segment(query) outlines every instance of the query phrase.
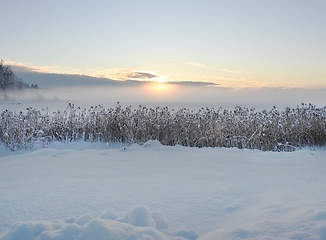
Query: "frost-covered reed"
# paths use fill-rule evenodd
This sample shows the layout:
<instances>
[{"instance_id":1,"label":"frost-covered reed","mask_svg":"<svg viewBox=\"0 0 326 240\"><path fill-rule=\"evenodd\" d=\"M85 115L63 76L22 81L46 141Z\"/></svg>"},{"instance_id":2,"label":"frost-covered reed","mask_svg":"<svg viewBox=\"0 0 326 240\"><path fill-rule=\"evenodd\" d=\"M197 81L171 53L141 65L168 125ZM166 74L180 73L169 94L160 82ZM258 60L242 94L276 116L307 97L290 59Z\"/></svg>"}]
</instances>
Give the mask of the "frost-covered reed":
<instances>
[{"instance_id":1,"label":"frost-covered reed","mask_svg":"<svg viewBox=\"0 0 326 240\"><path fill-rule=\"evenodd\" d=\"M234 110L203 108L196 112L183 108L176 111L167 107L148 108L141 106L133 110L131 107L123 108L119 104L114 108L106 109L101 105L84 109L69 104L66 110L62 111L50 112L47 109L40 111L28 107L26 113L20 112L5 111L1 113L0 124L0 141L10 150L33 148L36 144L45 147L52 141L62 141L66 142L77 141L135 143L141 144L149 140L158 140L164 145L179 145L194 147L232 147L263 150L264 151L292 151L297 148L308 147L321 147L326 145L326 107L317 108L311 104L302 104L296 108L290 108L280 111L274 107L270 110L259 111L238 106Z\"/></svg>"}]
</instances>

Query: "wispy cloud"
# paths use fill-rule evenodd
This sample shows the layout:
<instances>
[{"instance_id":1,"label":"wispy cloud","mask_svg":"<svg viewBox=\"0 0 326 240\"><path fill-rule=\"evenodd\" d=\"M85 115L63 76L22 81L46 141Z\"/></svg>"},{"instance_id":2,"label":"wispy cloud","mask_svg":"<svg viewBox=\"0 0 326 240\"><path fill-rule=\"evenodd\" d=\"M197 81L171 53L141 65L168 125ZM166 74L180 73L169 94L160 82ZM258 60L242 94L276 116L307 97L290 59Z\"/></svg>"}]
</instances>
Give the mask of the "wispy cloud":
<instances>
[{"instance_id":1,"label":"wispy cloud","mask_svg":"<svg viewBox=\"0 0 326 240\"><path fill-rule=\"evenodd\" d=\"M164 81L168 80L168 77L159 74L152 71L141 70L137 70L117 69L107 69L105 70L97 70L96 72L102 76L104 76L111 79L118 80L131 80L150 81Z\"/></svg>"},{"instance_id":2,"label":"wispy cloud","mask_svg":"<svg viewBox=\"0 0 326 240\"><path fill-rule=\"evenodd\" d=\"M236 88L243 88L252 87L256 88L265 87L270 87L270 85L265 82L249 78L238 78L226 77L214 75L206 75L186 74L188 75L183 75L179 77L178 78L179 81L185 81L206 82L210 82L215 83L211 85L214 86L218 86Z\"/></svg>"},{"instance_id":3,"label":"wispy cloud","mask_svg":"<svg viewBox=\"0 0 326 240\"><path fill-rule=\"evenodd\" d=\"M201 68L206 68L206 64L204 64L192 61L180 61L171 59L167 59L169 60L167 61L176 62L189 65Z\"/></svg>"},{"instance_id":4,"label":"wispy cloud","mask_svg":"<svg viewBox=\"0 0 326 240\"><path fill-rule=\"evenodd\" d=\"M111 76L109 77L113 79L124 80L149 80L156 79L160 77L158 74L148 72L140 71L135 71L119 69L114 69L116 70L107 70L103 72L107 73L104 75Z\"/></svg>"},{"instance_id":5,"label":"wispy cloud","mask_svg":"<svg viewBox=\"0 0 326 240\"><path fill-rule=\"evenodd\" d=\"M180 62L182 63L197 67L204 68L206 68L206 65L201 63L188 61L186 62Z\"/></svg>"},{"instance_id":6,"label":"wispy cloud","mask_svg":"<svg viewBox=\"0 0 326 240\"><path fill-rule=\"evenodd\" d=\"M223 68L224 69L220 69L218 70L222 71L235 74L242 74L243 73L250 74L251 72L241 69L236 71L231 70Z\"/></svg>"},{"instance_id":7,"label":"wispy cloud","mask_svg":"<svg viewBox=\"0 0 326 240\"><path fill-rule=\"evenodd\" d=\"M258 88L267 87L271 87L271 85L265 82L253 79L247 78L224 78L223 85L226 86L237 88Z\"/></svg>"},{"instance_id":8,"label":"wispy cloud","mask_svg":"<svg viewBox=\"0 0 326 240\"><path fill-rule=\"evenodd\" d=\"M17 62L10 61L6 61L6 65L7 64L11 66L17 71L24 72L24 71L31 72L45 73L64 74L71 74L84 75L82 74L81 74L80 69L76 68L69 67L51 66L32 66Z\"/></svg>"}]
</instances>

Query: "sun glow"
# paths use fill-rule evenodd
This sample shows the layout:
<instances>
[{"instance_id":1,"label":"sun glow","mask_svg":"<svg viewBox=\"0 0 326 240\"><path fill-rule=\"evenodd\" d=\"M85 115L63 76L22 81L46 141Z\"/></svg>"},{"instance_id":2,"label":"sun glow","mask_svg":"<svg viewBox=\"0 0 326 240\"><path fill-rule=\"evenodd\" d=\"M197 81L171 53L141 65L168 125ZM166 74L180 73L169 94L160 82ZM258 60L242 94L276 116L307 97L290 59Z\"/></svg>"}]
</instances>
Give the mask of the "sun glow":
<instances>
[{"instance_id":1,"label":"sun glow","mask_svg":"<svg viewBox=\"0 0 326 240\"><path fill-rule=\"evenodd\" d=\"M161 95L165 95L170 94L176 90L176 86L173 84L165 82L160 81L150 82L146 84L145 85L144 87L146 91L150 93L155 95L157 94Z\"/></svg>"}]
</instances>

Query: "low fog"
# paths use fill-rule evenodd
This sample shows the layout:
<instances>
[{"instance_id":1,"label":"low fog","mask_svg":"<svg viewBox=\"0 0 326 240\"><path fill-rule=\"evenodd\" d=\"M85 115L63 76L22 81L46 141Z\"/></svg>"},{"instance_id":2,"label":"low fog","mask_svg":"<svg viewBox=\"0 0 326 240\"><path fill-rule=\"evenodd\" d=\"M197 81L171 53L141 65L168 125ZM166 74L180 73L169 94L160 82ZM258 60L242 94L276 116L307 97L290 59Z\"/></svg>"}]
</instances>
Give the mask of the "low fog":
<instances>
[{"instance_id":1,"label":"low fog","mask_svg":"<svg viewBox=\"0 0 326 240\"><path fill-rule=\"evenodd\" d=\"M237 105L250 108L256 108L257 110L270 109L274 106L281 110L287 107L295 107L303 102L310 103L319 107L325 106L326 100L326 89L315 90L309 89L280 89L276 88L238 89L234 89L222 87L217 84L206 82L184 82L164 83L136 80L117 81L110 79L68 74L53 74L36 72L24 66L13 66L13 69L17 76L22 79L25 83L38 85L39 89L27 89L19 91L14 91L6 93L9 98L5 99L3 92L0 91L0 110L2 111L8 108L16 110L24 110L28 107L39 109L48 107L51 110L65 109L69 103L73 103L77 106L84 108L100 104L106 108L115 107L118 101L122 107L131 106L136 109L139 105L153 108L158 107L166 107L177 109L185 107L190 109L197 110L203 107L232 109Z\"/></svg>"},{"instance_id":2,"label":"low fog","mask_svg":"<svg viewBox=\"0 0 326 240\"><path fill-rule=\"evenodd\" d=\"M9 92L6 101L3 95L0 95L0 110L2 111L8 108L18 110L24 110L28 107L32 107L38 109L47 107L51 110L65 109L69 103L73 103L77 106L84 108L100 104L106 108L114 107L119 102L122 107L133 106L131 107L136 108L140 105L153 108L166 106L170 108L178 109L183 107L197 110L203 107L232 109L237 105L260 110L264 109L268 110L275 106L280 110L286 107L295 107L303 102L310 103L319 107L325 106L326 98L326 90L288 89L265 88L261 89L244 89L238 90L200 84L170 84L158 85L151 83L143 83L132 86L66 86L43 89L29 89L18 91Z\"/></svg>"}]
</instances>

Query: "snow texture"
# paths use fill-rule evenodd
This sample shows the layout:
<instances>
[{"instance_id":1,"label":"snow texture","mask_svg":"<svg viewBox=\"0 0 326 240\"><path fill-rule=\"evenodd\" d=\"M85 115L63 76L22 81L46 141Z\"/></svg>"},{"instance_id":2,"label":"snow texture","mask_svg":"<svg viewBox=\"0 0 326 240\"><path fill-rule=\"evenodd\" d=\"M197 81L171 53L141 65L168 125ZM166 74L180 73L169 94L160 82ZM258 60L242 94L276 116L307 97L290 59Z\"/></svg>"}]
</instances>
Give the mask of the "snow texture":
<instances>
[{"instance_id":1,"label":"snow texture","mask_svg":"<svg viewBox=\"0 0 326 240\"><path fill-rule=\"evenodd\" d=\"M157 141L150 141L140 146L135 144L129 146L82 142L78 143L54 143L48 148L28 152L24 151L8 152L0 145L0 240L29 239L76 239L80 240L91 239L261 239L326 239L326 160L326 151L305 149L289 153L283 152L266 152L247 150L215 148L193 148L178 146L171 147L163 146Z\"/></svg>"}]
</instances>

